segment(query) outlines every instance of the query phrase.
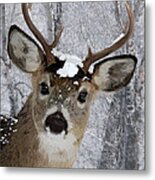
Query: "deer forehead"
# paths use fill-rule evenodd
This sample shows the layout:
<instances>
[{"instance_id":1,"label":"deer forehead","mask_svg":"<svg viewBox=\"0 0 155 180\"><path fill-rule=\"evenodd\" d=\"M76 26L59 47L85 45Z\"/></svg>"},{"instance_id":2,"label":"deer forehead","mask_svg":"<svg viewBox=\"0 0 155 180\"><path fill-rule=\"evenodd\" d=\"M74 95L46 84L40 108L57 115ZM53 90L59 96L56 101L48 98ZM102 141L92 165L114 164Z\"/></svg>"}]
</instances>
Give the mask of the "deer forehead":
<instances>
[{"instance_id":1,"label":"deer forehead","mask_svg":"<svg viewBox=\"0 0 155 180\"><path fill-rule=\"evenodd\" d=\"M88 94L92 89L92 85L89 81L85 80L85 81L70 78L66 78L60 77L55 74L51 73L47 73L44 72L40 73L37 79L37 84L41 84L42 82L46 82L48 86L57 92L57 94L64 94L64 93L68 94L82 91L83 89L87 90Z\"/></svg>"}]
</instances>

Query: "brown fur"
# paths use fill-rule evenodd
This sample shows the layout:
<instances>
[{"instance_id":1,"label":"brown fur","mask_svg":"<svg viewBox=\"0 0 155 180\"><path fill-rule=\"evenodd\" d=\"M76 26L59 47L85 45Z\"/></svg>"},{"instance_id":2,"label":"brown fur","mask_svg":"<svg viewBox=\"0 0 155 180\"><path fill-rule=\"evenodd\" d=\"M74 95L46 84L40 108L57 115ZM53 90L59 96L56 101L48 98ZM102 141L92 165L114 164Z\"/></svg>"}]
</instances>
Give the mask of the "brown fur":
<instances>
[{"instance_id":1,"label":"brown fur","mask_svg":"<svg viewBox=\"0 0 155 180\"><path fill-rule=\"evenodd\" d=\"M47 158L45 158L44 154L41 154L38 150L39 143L38 140L37 136L37 132L33 123L32 118L31 110L32 106L31 107L32 101L32 96L30 96L25 105L24 108L19 114L18 119L19 117L19 122L17 126L18 132L14 133L10 140L9 144L2 150L0 152L1 157L0 160L0 165L6 167L57 167L61 167L65 168L70 167L72 166L73 162L60 163L56 162L49 162ZM79 141L78 144L79 146Z\"/></svg>"},{"instance_id":2,"label":"brown fur","mask_svg":"<svg viewBox=\"0 0 155 180\"><path fill-rule=\"evenodd\" d=\"M76 158L76 155L73 162L73 160L69 162L67 161L64 163L59 163L59 161L55 162L50 162L44 155L39 152L39 148L38 133L34 124L32 115L34 110L35 117L34 117L37 122L38 127L39 131L43 131L42 123L40 123L42 119L48 105L44 105L44 101L40 101L36 96L37 96L39 90L38 85L40 80L44 74L42 74L42 71L39 71L33 75L33 81L34 93L30 95L24 107L18 116L19 122L17 126L17 132L13 134L8 145L1 152L1 158L0 162L1 166L25 167L55 167L64 168L71 167ZM50 78L50 82L52 83L51 88L54 88L51 98L53 97L58 98L58 90L62 89L62 95L64 99L68 97L74 98L70 103L72 103L67 108L71 108L69 113L71 114L71 120L74 125L71 131L72 131L75 136L77 140L74 144L78 150L87 124L87 120L89 116L89 103L83 111L78 116L79 111L76 106L76 101L74 102L76 98L75 95L77 94L80 84L75 86L71 80L67 79L59 79L58 77L48 74ZM66 91L68 87L72 87L70 91ZM64 152L59 152L61 156ZM90 88L91 91L94 91L93 88ZM88 83L84 82L85 86Z\"/></svg>"}]
</instances>

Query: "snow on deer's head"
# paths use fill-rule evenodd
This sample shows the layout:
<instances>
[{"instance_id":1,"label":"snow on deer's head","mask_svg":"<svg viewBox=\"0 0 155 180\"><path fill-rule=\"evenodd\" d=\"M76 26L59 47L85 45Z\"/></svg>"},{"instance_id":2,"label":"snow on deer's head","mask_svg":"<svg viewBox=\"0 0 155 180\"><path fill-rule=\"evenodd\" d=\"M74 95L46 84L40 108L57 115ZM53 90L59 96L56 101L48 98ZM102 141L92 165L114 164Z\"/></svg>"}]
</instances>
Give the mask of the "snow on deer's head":
<instances>
[{"instance_id":1,"label":"snow on deer's head","mask_svg":"<svg viewBox=\"0 0 155 180\"><path fill-rule=\"evenodd\" d=\"M60 73L65 66L67 61L61 59L61 57L57 56L53 49L57 44L63 29L58 33L54 41L51 45L48 44L42 35L34 25L29 17L27 4L22 4L23 15L28 26L42 46L42 48L28 35L18 27L14 25L10 28L8 42L8 53L15 65L24 71L32 74L33 94L33 115L34 123L38 133L42 133L55 140L55 144L66 142L74 144L79 144L83 136L89 115L90 105L98 91L114 91L128 84L134 72L137 60L133 55L124 55L107 58L104 57L115 51L125 44L132 32L133 28L133 16L128 4L126 2L126 7L129 19L129 24L127 32L111 46L96 53L92 53L91 49L89 48L88 54L83 63L75 67L76 74L72 75L64 75ZM95 63L93 73L88 72L92 63ZM73 59L79 59L73 56L69 56ZM67 141L67 136L69 140Z\"/></svg>"}]
</instances>

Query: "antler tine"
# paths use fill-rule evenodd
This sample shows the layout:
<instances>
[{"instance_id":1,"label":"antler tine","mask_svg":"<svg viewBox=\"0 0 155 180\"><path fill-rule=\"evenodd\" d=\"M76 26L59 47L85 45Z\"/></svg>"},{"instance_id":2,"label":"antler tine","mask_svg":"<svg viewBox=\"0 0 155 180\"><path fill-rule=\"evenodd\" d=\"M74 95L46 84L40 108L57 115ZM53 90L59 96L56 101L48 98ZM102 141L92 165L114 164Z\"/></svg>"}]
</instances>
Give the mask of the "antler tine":
<instances>
[{"instance_id":1,"label":"antler tine","mask_svg":"<svg viewBox=\"0 0 155 180\"><path fill-rule=\"evenodd\" d=\"M33 23L29 15L28 10L29 7L27 6L30 4L26 3L23 3L22 6L22 10L25 21L29 28L37 39L41 44L42 45L47 57L48 62L51 63L55 63L55 59L53 54L51 52L54 47L56 47L57 44L59 40L63 30L63 27L61 30L56 36L54 41L52 42L54 43L48 44L46 40L40 32Z\"/></svg>"},{"instance_id":2,"label":"antler tine","mask_svg":"<svg viewBox=\"0 0 155 180\"><path fill-rule=\"evenodd\" d=\"M129 38L132 33L134 26L134 19L133 14L127 1L125 4L129 20L129 23L127 31L124 35L123 37L122 37L112 45L111 46L104 49L96 53L92 53L92 51L90 47L89 46L88 54L84 62L83 70L86 72L87 72L91 64L100 59L106 56L115 51L125 44L126 42Z\"/></svg>"},{"instance_id":3,"label":"antler tine","mask_svg":"<svg viewBox=\"0 0 155 180\"><path fill-rule=\"evenodd\" d=\"M51 49L55 48L58 43L64 28L62 26L60 30L55 37L54 41L53 42L50 46L50 50Z\"/></svg>"}]
</instances>

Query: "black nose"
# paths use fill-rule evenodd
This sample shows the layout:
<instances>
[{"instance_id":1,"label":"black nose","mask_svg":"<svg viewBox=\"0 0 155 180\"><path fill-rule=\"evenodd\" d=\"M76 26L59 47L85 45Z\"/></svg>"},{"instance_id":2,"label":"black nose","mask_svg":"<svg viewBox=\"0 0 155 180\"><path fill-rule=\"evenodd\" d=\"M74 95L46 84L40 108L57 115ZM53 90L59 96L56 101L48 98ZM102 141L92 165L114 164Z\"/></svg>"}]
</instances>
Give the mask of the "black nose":
<instances>
[{"instance_id":1,"label":"black nose","mask_svg":"<svg viewBox=\"0 0 155 180\"><path fill-rule=\"evenodd\" d=\"M46 118L45 123L45 129L48 127L52 133L58 134L62 132L64 129L65 133L66 134L67 134L67 130L68 126L67 122L64 117L62 113L61 112L57 112L55 113L50 115Z\"/></svg>"}]
</instances>

